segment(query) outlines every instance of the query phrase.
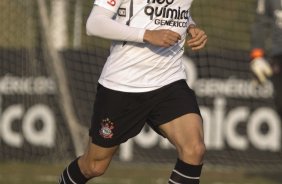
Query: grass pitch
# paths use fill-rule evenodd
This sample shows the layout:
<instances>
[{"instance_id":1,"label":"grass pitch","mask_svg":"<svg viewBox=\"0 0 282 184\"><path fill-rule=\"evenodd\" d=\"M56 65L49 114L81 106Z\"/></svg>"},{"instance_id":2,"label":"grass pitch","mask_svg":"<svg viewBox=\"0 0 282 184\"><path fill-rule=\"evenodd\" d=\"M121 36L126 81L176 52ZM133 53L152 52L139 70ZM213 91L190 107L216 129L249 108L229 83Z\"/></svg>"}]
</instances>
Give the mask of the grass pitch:
<instances>
[{"instance_id":1,"label":"grass pitch","mask_svg":"<svg viewBox=\"0 0 282 184\"><path fill-rule=\"evenodd\" d=\"M88 183L91 184L167 184L167 180L170 174L170 171L174 165L165 164L126 164L117 162L113 162L106 174ZM10 162L2 162L0 165L0 183L7 184L53 184L57 182L58 176L64 168L67 163L53 164L20 163ZM247 172L237 169L219 169L208 166L203 169L201 180L201 184L281 184L282 180L282 176L278 173L270 173L264 172L264 174L256 172Z\"/></svg>"}]
</instances>

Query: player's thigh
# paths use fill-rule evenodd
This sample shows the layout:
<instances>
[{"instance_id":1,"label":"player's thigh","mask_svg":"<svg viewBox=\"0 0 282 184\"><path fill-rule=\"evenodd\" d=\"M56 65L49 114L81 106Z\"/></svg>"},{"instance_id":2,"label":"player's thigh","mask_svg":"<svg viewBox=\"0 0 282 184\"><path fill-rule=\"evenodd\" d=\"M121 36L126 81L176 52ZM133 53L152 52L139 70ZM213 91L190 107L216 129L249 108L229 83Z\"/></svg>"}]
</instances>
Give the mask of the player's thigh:
<instances>
[{"instance_id":1,"label":"player's thigh","mask_svg":"<svg viewBox=\"0 0 282 184\"><path fill-rule=\"evenodd\" d=\"M160 125L159 127L164 136L168 138L171 143L175 145L177 149L182 149L183 145L184 146L189 149L189 147L195 145L199 144L203 144L204 140L204 136L202 119L199 114L194 113L190 113L179 117L167 123Z\"/></svg>"}]
</instances>

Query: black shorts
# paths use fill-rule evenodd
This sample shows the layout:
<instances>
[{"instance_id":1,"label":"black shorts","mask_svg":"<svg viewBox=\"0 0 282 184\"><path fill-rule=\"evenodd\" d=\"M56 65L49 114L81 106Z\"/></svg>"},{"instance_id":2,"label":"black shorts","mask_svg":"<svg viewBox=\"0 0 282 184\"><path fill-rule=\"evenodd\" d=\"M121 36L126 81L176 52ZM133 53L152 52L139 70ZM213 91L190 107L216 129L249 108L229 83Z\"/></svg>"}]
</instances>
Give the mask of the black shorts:
<instances>
[{"instance_id":1,"label":"black shorts","mask_svg":"<svg viewBox=\"0 0 282 184\"><path fill-rule=\"evenodd\" d=\"M99 84L97 90L96 99L94 105L94 112L92 118L91 127L89 131L89 134L92 138L93 143L103 147L111 147L120 144L137 135L142 129L147 122L156 132L160 134L158 126L173 120L183 115L190 113L196 113L200 115L200 111L193 90L189 88L185 80L180 80L158 89L149 92L135 93L122 92L113 90L106 88Z\"/></svg>"}]
</instances>

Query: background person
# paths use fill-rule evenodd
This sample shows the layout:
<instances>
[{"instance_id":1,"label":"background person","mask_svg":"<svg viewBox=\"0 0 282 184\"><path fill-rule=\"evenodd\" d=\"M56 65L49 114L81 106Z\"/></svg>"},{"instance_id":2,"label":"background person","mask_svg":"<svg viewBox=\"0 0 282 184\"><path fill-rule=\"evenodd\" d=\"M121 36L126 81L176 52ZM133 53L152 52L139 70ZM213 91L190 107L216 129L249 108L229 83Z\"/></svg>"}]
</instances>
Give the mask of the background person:
<instances>
[{"instance_id":1,"label":"background person","mask_svg":"<svg viewBox=\"0 0 282 184\"><path fill-rule=\"evenodd\" d=\"M256 15L255 22L252 28L252 49L250 54L251 58L251 69L257 78L260 83L263 84L270 78L274 86L274 101L276 105L277 111L282 119L282 71L281 73L282 65L282 0L257 0ZM269 41L270 35L271 37L270 43ZM271 45L267 45L268 42Z\"/></svg>"}]
</instances>

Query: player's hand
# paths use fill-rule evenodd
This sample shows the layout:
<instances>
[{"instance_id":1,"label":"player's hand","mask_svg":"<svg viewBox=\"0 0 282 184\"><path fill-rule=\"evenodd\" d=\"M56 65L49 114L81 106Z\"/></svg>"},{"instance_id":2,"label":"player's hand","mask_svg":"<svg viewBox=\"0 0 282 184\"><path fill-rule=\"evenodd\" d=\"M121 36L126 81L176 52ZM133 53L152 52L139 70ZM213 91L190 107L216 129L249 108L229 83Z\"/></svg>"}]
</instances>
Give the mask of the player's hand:
<instances>
[{"instance_id":1,"label":"player's hand","mask_svg":"<svg viewBox=\"0 0 282 184\"><path fill-rule=\"evenodd\" d=\"M144 36L144 41L154 45L156 46L165 47L169 47L175 45L181 38L181 36L177 33L173 31L165 29L162 29L158 30L146 30Z\"/></svg>"},{"instance_id":2,"label":"player's hand","mask_svg":"<svg viewBox=\"0 0 282 184\"><path fill-rule=\"evenodd\" d=\"M191 25L190 27L189 25L188 31L187 29L189 35L192 37L188 39L186 43L187 43L188 46L191 47L192 50L197 50L201 49L206 45L208 38L204 31L197 27L193 25Z\"/></svg>"},{"instance_id":3,"label":"player's hand","mask_svg":"<svg viewBox=\"0 0 282 184\"><path fill-rule=\"evenodd\" d=\"M256 57L258 58L254 58L250 63L250 67L252 72L253 72L260 83L263 84L268 80L268 78L272 76L273 72L271 67L269 63L267 62L265 58L261 57Z\"/></svg>"}]
</instances>

